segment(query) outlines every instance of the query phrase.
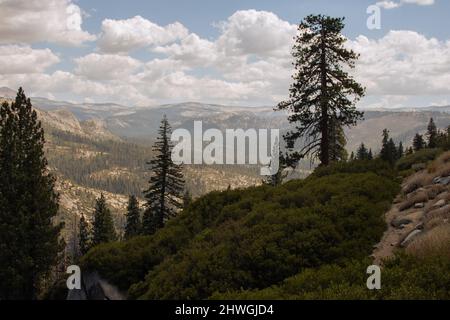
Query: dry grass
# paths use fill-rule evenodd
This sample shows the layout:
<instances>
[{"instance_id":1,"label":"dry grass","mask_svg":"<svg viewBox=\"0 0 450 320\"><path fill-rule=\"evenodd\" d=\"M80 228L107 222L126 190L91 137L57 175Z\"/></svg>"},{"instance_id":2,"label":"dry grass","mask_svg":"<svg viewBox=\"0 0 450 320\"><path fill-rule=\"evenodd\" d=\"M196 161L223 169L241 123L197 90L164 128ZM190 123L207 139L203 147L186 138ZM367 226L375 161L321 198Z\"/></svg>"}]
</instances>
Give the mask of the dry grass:
<instances>
[{"instance_id":1,"label":"dry grass","mask_svg":"<svg viewBox=\"0 0 450 320\"><path fill-rule=\"evenodd\" d=\"M406 199L403 202L399 204L399 210L402 211L403 211L412 207L417 203L426 202L427 202L429 198L428 195L427 191L419 191L421 192L417 192Z\"/></svg>"},{"instance_id":2,"label":"dry grass","mask_svg":"<svg viewBox=\"0 0 450 320\"><path fill-rule=\"evenodd\" d=\"M447 219L440 217L436 218L433 218L426 222L425 226L425 230L427 230L428 231L445 224L446 223L445 220Z\"/></svg>"},{"instance_id":3,"label":"dry grass","mask_svg":"<svg viewBox=\"0 0 450 320\"><path fill-rule=\"evenodd\" d=\"M427 186L426 189L427 190L429 199L434 199L439 195L448 189L445 186L438 184L435 185Z\"/></svg>"},{"instance_id":4,"label":"dry grass","mask_svg":"<svg viewBox=\"0 0 450 320\"><path fill-rule=\"evenodd\" d=\"M450 205L446 205L446 206L432 210L426 213L426 222L428 225L428 222L434 219L449 219L450 217Z\"/></svg>"},{"instance_id":5,"label":"dry grass","mask_svg":"<svg viewBox=\"0 0 450 320\"><path fill-rule=\"evenodd\" d=\"M445 200L446 202L450 200L450 193L448 192L444 192L440 193L440 194L436 196L435 201L436 199L436 202L440 200Z\"/></svg>"},{"instance_id":6,"label":"dry grass","mask_svg":"<svg viewBox=\"0 0 450 320\"><path fill-rule=\"evenodd\" d=\"M450 175L450 163L445 163L440 166L433 175L435 177L446 177Z\"/></svg>"},{"instance_id":7,"label":"dry grass","mask_svg":"<svg viewBox=\"0 0 450 320\"><path fill-rule=\"evenodd\" d=\"M428 166L428 172L431 173L436 173L440 168L442 166L448 163L450 163L450 151L444 153L440 156Z\"/></svg>"},{"instance_id":8,"label":"dry grass","mask_svg":"<svg viewBox=\"0 0 450 320\"><path fill-rule=\"evenodd\" d=\"M430 184L432 183L433 177L425 171L422 171L415 174L408 179L405 183L402 189L402 190L404 194L408 194L420 188Z\"/></svg>"},{"instance_id":9,"label":"dry grass","mask_svg":"<svg viewBox=\"0 0 450 320\"><path fill-rule=\"evenodd\" d=\"M450 257L450 224L445 224L436 227L433 229L423 234L417 238L407 247L406 251L411 254L420 257L424 257L434 255L446 255Z\"/></svg>"}]
</instances>

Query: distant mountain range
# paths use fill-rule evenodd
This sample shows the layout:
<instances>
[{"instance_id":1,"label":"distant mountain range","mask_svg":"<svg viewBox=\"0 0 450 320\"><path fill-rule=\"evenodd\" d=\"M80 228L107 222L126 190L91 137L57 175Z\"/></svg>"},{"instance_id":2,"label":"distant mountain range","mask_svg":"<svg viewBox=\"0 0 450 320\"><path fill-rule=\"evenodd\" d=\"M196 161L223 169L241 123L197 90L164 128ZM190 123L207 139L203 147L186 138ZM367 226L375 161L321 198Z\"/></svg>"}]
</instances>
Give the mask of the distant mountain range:
<instances>
[{"instance_id":1,"label":"distant mountain range","mask_svg":"<svg viewBox=\"0 0 450 320\"><path fill-rule=\"evenodd\" d=\"M272 107L239 107L197 103L191 102L148 107L131 107L110 103L97 104L93 103L83 103L79 104L61 101L55 101L44 98L32 98L33 105L37 108L44 111L67 111L74 115L79 121L93 120L96 128L101 128L119 137L143 140L153 140L157 133L161 118L166 114L174 130L178 128L192 129L194 121L202 121L204 130L211 128L225 129L244 128L279 128L284 133L290 128L286 112L274 112ZM406 145L410 145L415 132L425 132L429 118L433 117L438 127L445 128L450 124L450 106L431 106L422 108L382 109L365 111L365 120L360 122L357 127L346 131L348 139L348 149L354 151L362 141L375 151L379 149L380 138L382 130L386 128L390 130L392 136L397 142L401 141ZM3 87L0 91L0 97L14 97L16 91Z\"/></svg>"}]
</instances>

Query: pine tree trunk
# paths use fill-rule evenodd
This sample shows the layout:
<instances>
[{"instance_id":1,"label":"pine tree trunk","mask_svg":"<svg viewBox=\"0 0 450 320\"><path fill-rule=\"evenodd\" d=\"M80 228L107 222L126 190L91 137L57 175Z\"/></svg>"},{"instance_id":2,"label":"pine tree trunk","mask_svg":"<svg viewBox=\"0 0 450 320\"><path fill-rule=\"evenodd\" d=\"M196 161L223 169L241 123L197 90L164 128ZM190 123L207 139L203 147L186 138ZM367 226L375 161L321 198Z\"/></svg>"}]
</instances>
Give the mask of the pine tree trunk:
<instances>
[{"instance_id":1,"label":"pine tree trunk","mask_svg":"<svg viewBox=\"0 0 450 320\"><path fill-rule=\"evenodd\" d=\"M321 117L320 126L321 136L320 151L320 155L321 165L325 166L329 165L329 144L330 146L329 137L329 124L328 113L327 90L327 84L326 73L327 69L326 64L326 51L325 34L324 27L322 27L321 53L321 60L320 64L321 72Z\"/></svg>"}]
</instances>

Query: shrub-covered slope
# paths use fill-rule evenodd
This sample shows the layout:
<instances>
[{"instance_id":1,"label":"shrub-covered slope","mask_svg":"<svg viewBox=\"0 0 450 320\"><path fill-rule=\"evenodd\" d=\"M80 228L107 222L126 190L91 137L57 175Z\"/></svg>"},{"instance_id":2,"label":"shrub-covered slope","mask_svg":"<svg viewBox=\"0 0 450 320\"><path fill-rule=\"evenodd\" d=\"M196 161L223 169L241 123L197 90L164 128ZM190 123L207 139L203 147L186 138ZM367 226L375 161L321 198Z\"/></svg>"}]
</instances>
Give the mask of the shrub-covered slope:
<instances>
[{"instance_id":1,"label":"shrub-covered slope","mask_svg":"<svg viewBox=\"0 0 450 320\"><path fill-rule=\"evenodd\" d=\"M383 214L399 190L398 183L393 179L394 175L387 165L377 161L343 164L330 168L316 170L315 174L304 180L293 181L278 187L264 186L242 190L211 193L194 202L188 209L153 236L137 238L127 242L106 244L95 248L86 255L83 261L83 268L97 271L104 277L124 289L129 289L130 298L157 299L203 299L222 292L244 289L263 289L278 284L308 268L317 268L327 264L342 264L351 259L363 259L371 253L373 245L377 243L386 227Z\"/></svg>"},{"instance_id":2,"label":"shrub-covered slope","mask_svg":"<svg viewBox=\"0 0 450 320\"><path fill-rule=\"evenodd\" d=\"M382 270L381 283L381 290L368 290L366 286L367 275L365 270L373 263L368 259L350 261L344 264L335 264L325 265L315 269L307 269L295 276L287 279L280 284L261 290L247 290L231 291L224 293L217 293L212 296L213 299L271 300L277 299L296 300L334 300L389 299L393 300L420 299L450 299L450 258L441 254L418 258L411 255L400 254L393 259L386 262Z\"/></svg>"}]
</instances>

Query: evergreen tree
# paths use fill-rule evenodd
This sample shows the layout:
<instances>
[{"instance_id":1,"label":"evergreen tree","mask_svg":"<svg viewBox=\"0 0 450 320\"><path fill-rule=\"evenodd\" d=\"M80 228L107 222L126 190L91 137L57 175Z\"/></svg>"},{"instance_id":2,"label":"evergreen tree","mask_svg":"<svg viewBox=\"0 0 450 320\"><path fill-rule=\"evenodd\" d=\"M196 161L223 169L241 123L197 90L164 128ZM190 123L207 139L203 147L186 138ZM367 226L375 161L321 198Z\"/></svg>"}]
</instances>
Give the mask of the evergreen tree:
<instances>
[{"instance_id":1,"label":"evergreen tree","mask_svg":"<svg viewBox=\"0 0 450 320\"><path fill-rule=\"evenodd\" d=\"M355 155L353 151L352 150L350 157L350 161L354 161L355 159Z\"/></svg>"},{"instance_id":2,"label":"evergreen tree","mask_svg":"<svg viewBox=\"0 0 450 320\"><path fill-rule=\"evenodd\" d=\"M277 139L274 145L272 150L272 154L274 154L278 151L278 159L274 160L278 162L278 170L273 174L267 177L263 183L268 184L266 185L276 186L281 184L283 179L283 178L282 174L284 169L287 167L286 163L286 159L283 155L281 151L280 152L279 140ZM274 159L272 157L271 166Z\"/></svg>"},{"instance_id":3,"label":"evergreen tree","mask_svg":"<svg viewBox=\"0 0 450 320\"><path fill-rule=\"evenodd\" d=\"M125 239L127 240L139 235L141 232L141 216L140 218L141 213L139 208L139 204L137 198L133 195L129 197L127 209L126 219L125 234Z\"/></svg>"},{"instance_id":4,"label":"evergreen tree","mask_svg":"<svg viewBox=\"0 0 450 320\"><path fill-rule=\"evenodd\" d=\"M164 115L159 131L159 136L153 148L157 155L150 163L153 174L149 182L149 188L145 191L146 205L143 221L143 230L145 234L152 234L157 230L163 227L166 221L176 215L179 210L183 207L182 198L183 198L184 182L181 166L173 162L171 158L171 154L173 146L170 139L171 133L171 128L166 117Z\"/></svg>"},{"instance_id":5,"label":"evergreen tree","mask_svg":"<svg viewBox=\"0 0 450 320\"><path fill-rule=\"evenodd\" d=\"M404 150L402 142L399 142L399 145L397 151L397 159L398 159L402 158L404 154Z\"/></svg>"},{"instance_id":6,"label":"evergreen tree","mask_svg":"<svg viewBox=\"0 0 450 320\"><path fill-rule=\"evenodd\" d=\"M412 147L409 147L407 150L406 154L409 155L413 154L413 152L414 152Z\"/></svg>"},{"instance_id":7,"label":"evergreen tree","mask_svg":"<svg viewBox=\"0 0 450 320\"><path fill-rule=\"evenodd\" d=\"M370 149L368 155L368 160L373 160L373 154L372 149Z\"/></svg>"},{"instance_id":8,"label":"evergreen tree","mask_svg":"<svg viewBox=\"0 0 450 320\"><path fill-rule=\"evenodd\" d=\"M388 143L389 141L389 131L386 129L384 129L382 135L382 147L380 152L380 156L383 160L387 161L389 157Z\"/></svg>"},{"instance_id":9,"label":"evergreen tree","mask_svg":"<svg viewBox=\"0 0 450 320\"><path fill-rule=\"evenodd\" d=\"M367 149L364 144L363 142L358 149L357 152L357 156L356 156L358 160L368 160L369 156L369 153Z\"/></svg>"},{"instance_id":10,"label":"evergreen tree","mask_svg":"<svg viewBox=\"0 0 450 320\"><path fill-rule=\"evenodd\" d=\"M54 189L55 178L48 173L47 161L44 155L44 132L36 113L33 109L30 99L26 98L24 91L20 88L15 99L11 104L4 102L0 108L0 285L0 300L17 299L36 299L40 293L41 285L51 270L57 263L64 245L59 235L63 225L52 223L58 211L58 196Z\"/></svg>"},{"instance_id":11,"label":"evergreen tree","mask_svg":"<svg viewBox=\"0 0 450 320\"><path fill-rule=\"evenodd\" d=\"M390 138L388 144L388 149L387 147L388 153L388 158L385 160L388 161L390 164L394 164L397 159L398 155L398 150L392 138Z\"/></svg>"},{"instance_id":12,"label":"evergreen tree","mask_svg":"<svg viewBox=\"0 0 450 320\"><path fill-rule=\"evenodd\" d=\"M433 119L431 117L427 128L427 134L426 134L428 141L428 147L431 148L435 148L437 147L437 143L438 131Z\"/></svg>"},{"instance_id":13,"label":"evergreen tree","mask_svg":"<svg viewBox=\"0 0 450 320\"><path fill-rule=\"evenodd\" d=\"M437 143L436 147L446 150L449 150L450 148L450 127L447 128L447 129L438 133Z\"/></svg>"},{"instance_id":14,"label":"evergreen tree","mask_svg":"<svg viewBox=\"0 0 450 320\"><path fill-rule=\"evenodd\" d=\"M330 135L330 161L336 162L337 161L346 161L348 157L348 153L345 147L347 143L344 131L342 126L336 121L332 121L330 128L331 128Z\"/></svg>"},{"instance_id":15,"label":"evergreen tree","mask_svg":"<svg viewBox=\"0 0 450 320\"><path fill-rule=\"evenodd\" d=\"M102 193L100 197L96 201L96 205L94 214L93 229L93 234L92 245L96 246L103 243L111 242L117 240L117 236L115 231L113 219L110 210L107 206L106 199Z\"/></svg>"},{"instance_id":16,"label":"evergreen tree","mask_svg":"<svg viewBox=\"0 0 450 320\"><path fill-rule=\"evenodd\" d=\"M85 255L88 251L89 250L91 245L90 242L90 237L89 226L84 216L85 215L82 215L79 222L79 233L78 237L79 243L79 250L81 255Z\"/></svg>"},{"instance_id":17,"label":"evergreen tree","mask_svg":"<svg viewBox=\"0 0 450 320\"><path fill-rule=\"evenodd\" d=\"M415 136L413 141L413 145L414 151L418 151L424 148L425 148L425 143L423 137L423 136L418 133Z\"/></svg>"},{"instance_id":18,"label":"evergreen tree","mask_svg":"<svg viewBox=\"0 0 450 320\"><path fill-rule=\"evenodd\" d=\"M289 150L288 165L291 165L307 155L314 159L318 157L322 165L328 165L333 158L333 144L339 143L337 137L332 134L339 131L338 127L354 126L363 114L355 109L355 104L364 94L364 89L345 71L344 67L353 68L358 55L345 47L346 38L341 33L344 27L344 18L333 18L320 15L309 15L299 26L299 31L293 51L296 72L290 90L290 98L278 105L277 110L290 110L289 122L296 124L296 129L287 133L285 139ZM306 142L302 150L294 152L295 142L302 137Z\"/></svg>"},{"instance_id":19,"label":"evergreen tree","mask_svg":"<svg viewBox=\"0 0 450 320\"><path fill-rule=\"evenodd\" d=\"M386 129L383 130L382 139L382 148L380 154L381 159L390 163L390 164L394 164L397 159L398 150L392 138L389 137L389 131Z\"/></svg>"}]
</instances>

